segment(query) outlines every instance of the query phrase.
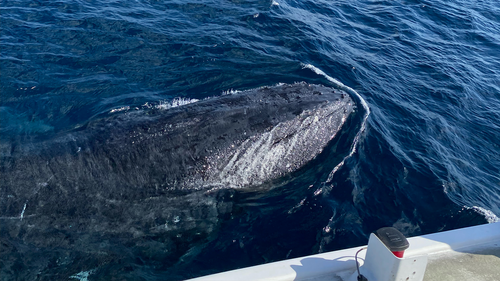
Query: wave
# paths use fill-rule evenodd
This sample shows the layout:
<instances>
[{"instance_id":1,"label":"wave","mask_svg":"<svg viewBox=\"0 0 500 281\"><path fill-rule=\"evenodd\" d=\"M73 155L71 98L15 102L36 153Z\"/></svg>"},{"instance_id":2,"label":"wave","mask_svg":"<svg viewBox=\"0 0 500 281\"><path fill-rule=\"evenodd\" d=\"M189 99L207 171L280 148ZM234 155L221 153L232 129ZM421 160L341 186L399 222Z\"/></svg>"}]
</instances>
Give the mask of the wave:
<instances>
[{"instance_id":1,"label":"wave","mask_svg":"<svg viewBox=\"0 0 500 281\"><path fill-rule=\"evenodd\" d=\"M350 152L330 173L327 182L332 181L334 174L344 165L346 160L352 156L356 152L356 148L363 132L365 131L366 127L367 120L371 112L370 108L365 100L362 96L353 89L345 85L344 84L328 75L320 69L310 64L302 64L303 68L307 68L312 70L317 74L323 76L338 87L354 96L359 102L362 106L365 112L362 121L360 129L354 138L352 143Z\"/></svg>"}]
</instances>

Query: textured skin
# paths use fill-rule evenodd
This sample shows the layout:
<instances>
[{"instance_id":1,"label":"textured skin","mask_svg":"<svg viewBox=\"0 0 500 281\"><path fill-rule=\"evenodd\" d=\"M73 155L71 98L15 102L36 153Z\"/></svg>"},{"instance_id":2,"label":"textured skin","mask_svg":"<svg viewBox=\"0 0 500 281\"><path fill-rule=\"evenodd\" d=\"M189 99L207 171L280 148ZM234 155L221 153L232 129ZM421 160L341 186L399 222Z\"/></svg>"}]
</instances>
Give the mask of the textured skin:
<instances>
[{"instance_id":1,"label":"textured skin","mask_svg":"<svg viewBox=\"0 0 500 281\"><path fill-rule=\"evenodd\" d=\"M56 189L62 195L68 195L81 190L92 190L108 198L121 197L124 192L135 198L151 193L156 195L157 189L167 190L198 189L222 185L226 187L243 187L258 184L296 170L319 154L340 128L343 122L353 110L354 105L349 96L338 90L317 85L308 85L304 83L263 88L222 96L167 110L157 110L132 112L93 122L84 129L48 142L35 144L18 155L2 159L2 194L7 189L17 197L37 193L45 189ZM247 164L261 160L260 164L252 170ZM281 161L270 167L273 155ZM261 151L249 150L256 142ZM246 171L241 167L235 161L245 165ZM227 181L227 177L233 177L232 181Z\"/></svg>"},{"instance_id":2,"label":"textured skin","mask_svg":"<svg viewBox=\"0 0 500 281\"><path fill-rule=\"evenodd\" d=\"M7 152L3 148L0 165L0 212L2 240L6 262L2 266L4 271L10 268L8 260L20 260L18 245L30 245L52 253L55 246L76 260L85 257L97 258L89 253L103 251L100 240L126 235L132 240L147 234L168 239L161 245L176 245L166 233L186 232L209 233L220 215L230 212L231 204L225 204L227 196L232 196L230 188L251 187L295 171L317 156L341 128L342 124L354 109L354 103L345 92L318 85L298 84L260 88L204 100L167 110L151 109L118 114L92 122L83 128L48 141L19 145ZM31 264L27 259L25 265L35 271L44 270L44 265ZM213 187L224 188L207 193Z\"/></svg>"}]
</instances>

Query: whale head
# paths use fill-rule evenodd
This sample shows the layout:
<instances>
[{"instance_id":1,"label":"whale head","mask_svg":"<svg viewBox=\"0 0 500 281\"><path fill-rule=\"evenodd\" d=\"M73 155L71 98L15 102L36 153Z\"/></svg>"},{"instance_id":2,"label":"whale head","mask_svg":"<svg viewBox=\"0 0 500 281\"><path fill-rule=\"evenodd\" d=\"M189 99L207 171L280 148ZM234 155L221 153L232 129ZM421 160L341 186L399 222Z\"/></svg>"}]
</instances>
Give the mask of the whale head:
<instances>
[{"instance_id":1,"label":"whale head","mask_svg":"<svg viewBox=\"0 0 500 281\"><path fill-rule=\"evenodd\" d=\"M319 155L328 144L339 132L349 116L355 109L355 104L348 94L340 90L319 85L314 85L303 83L290 84L282 84L272 87L265 87L237 93L223 98L222 104L232 104L231 110L220 114L224 116L221 126L230 126L232 130L224 131L226 135L220 138L228 138L228 132L235 132L228 142L223 141L224 145L213 145L212 153L204 158L203 185L233 187L237 188L258 185L270 180L276 179L299 169ZM212 126L219 124L215 122Z\"/></svg>"}]
</instances>

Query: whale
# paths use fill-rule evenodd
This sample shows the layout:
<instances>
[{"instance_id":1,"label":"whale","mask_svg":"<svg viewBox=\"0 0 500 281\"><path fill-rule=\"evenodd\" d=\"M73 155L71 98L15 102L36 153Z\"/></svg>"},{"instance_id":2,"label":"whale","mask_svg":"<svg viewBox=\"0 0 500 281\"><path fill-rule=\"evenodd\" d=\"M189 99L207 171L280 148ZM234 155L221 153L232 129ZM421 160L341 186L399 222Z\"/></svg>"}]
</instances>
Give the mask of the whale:
<instances>
[{"instance_id":1,"label":"whale","mask_svg":"<svg viewBox=\"0 0 500 281\"><path fill-rule=\"evenodd\" d=\"M130 194L177 190L200 189L210 187L243 187L257 185L295 171L317 156L340 129L355 107L353 100L344 91L319 85L298 83L290 85L281 85L273 87L264 87L221 96L166 110L157 109L136 111L97 120L78 130L49 141L29 144L15 152L1 154L2 190L8 190L17 198L40 192L44 189L53 189L68 195L77 193L81 190L95 190L99 195L112 197L126 191Z\"/></svg>"},{"instance_id":2,"label":"whale","mask_svg":"<svg viewBox=\"0 0 500 281\"><path fill-rule=\"evenodd\" d=\"M71 261L85 260L90 264L103 264L115 250L116 243L121 245L127 241L163 253L182 252L183 240L210 234L221 216L231 212L232 190L253 188L298 171L318 156L339 133L348 119L356 110L356 104L348 94L340 89L302 82L291 84L283 84L229 93L168 109L157 107L113 113L92 121L81 127L44 140L33 140L2 147L0 153L0 221L3 267L2 272L24 272L21 279L36 279L35 272L51 272L59 267L65 267L66 277L81 269ZM55 248L68 261L51 267ZM34 263L22 253L33 252L44 262ZM15 260L23 260L23 265L14 270ZM108 255L95 254L104 252Z\"/></svg>"}]
</instances>

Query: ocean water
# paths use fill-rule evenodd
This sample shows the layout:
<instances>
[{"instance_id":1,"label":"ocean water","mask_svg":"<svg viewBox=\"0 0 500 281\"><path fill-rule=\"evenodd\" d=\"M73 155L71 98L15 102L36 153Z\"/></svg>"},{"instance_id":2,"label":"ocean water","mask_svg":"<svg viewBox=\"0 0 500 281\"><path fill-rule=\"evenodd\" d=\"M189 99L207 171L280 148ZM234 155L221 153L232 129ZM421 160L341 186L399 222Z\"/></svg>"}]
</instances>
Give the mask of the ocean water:
<instances>
[{"instance_id":1,"label":"ocean water","mask_svg":"<svg viewBox=\"0 0 500 281\"><path fill-rule=\"evenodd\" d=\"M171 203L179 215L172 217L148 216L148 202L139 202L144 219L132 218L121 229L116 223L98 230L83 226L77 229L56 222L46 232L37 232L37 219L46 215L34 213L29 200L18 206L0 206L0 280L179 280L217 272L365 244L371 232L383 226L395 226L408 237L496 221L500 213L500 6L496 0L378 1L208 0L156 1L46 0L42 1L0 0L0 144L3 158L11 147L35 139L51 139L68 132L76 132L90 122L107 116L151 108L168 108L236 91L283 83L305 82L345 88L357 102L357 116L322 154L298 172L265 185L244 189L221 189L205 203L187 205L202 214L207 206L216 206L218 214L206 216L192 227L181 204ZM88 212L86 219L99 219L101 214ZM2 203L11 195L1 190Z\"/></svg>"}]
</instances>

